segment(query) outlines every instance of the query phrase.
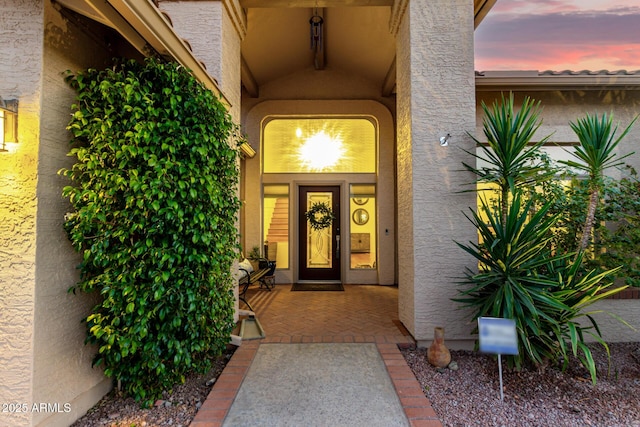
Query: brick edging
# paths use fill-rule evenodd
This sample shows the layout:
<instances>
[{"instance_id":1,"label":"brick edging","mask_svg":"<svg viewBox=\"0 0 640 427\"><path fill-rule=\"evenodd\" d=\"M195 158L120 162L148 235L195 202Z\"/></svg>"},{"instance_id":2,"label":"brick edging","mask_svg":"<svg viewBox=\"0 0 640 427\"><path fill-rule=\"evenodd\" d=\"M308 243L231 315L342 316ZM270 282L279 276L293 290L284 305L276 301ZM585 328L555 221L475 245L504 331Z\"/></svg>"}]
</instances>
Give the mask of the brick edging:
<instances>
[{"instance_id":1,"label":"brick edging","mask_svg":"<svg viewBox=\"0 0 640 427\"><path fill-rule=\"evenodd\" d=\"M628 288L606 298L609 299L622 299L626 300L631 299L640 299L640 288L634 287L632 288Z\"/></svg>"}]
</instances>

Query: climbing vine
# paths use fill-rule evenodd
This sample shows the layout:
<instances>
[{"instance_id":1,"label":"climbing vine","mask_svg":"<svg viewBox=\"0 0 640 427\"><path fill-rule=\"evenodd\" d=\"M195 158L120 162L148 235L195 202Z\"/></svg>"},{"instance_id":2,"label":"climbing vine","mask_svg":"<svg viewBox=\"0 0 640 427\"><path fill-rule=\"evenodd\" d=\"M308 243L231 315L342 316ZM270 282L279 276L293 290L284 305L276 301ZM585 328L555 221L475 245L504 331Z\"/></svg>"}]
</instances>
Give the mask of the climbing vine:
<instances>
[{"instance_id":1,"label":"climbing vine","mask_svg":"<svg viewBox=\"0 0 640 427\"><path fill-rule=\"evenodd\" d=\"M183 381L186 373L207 371L213 356L221 354L229 340L233 325L232 265L237 255L237 213L240 205L236 191L238 181L236 127L219 99L179 65L149 59L143 63L125 61L105 70L91 69L67 76L66 80L78 93L68 128L73 136L70 155L78 159L71 169L62 169L60 173L74 183L63 188L63 196L69 199L74 210L65 217L64 227L74 248L82 254L80 282L71 289L99 293L101 300L86 319L87 342L98 346L94 364L103 367L105 374L118 382L126 393L147 405L175 384Z\"/></svg>"}]
</instances>

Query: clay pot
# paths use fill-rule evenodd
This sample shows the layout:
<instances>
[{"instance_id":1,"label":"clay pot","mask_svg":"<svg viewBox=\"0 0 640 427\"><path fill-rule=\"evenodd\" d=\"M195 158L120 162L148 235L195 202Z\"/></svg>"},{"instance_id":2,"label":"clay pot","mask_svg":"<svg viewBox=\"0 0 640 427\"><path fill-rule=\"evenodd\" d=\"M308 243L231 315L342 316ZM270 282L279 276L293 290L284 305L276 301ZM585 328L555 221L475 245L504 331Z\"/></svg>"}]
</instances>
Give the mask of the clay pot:
<instances>
[{"instance_id":1,"label":"clay pot","mask_svg":"<svg viewBox=\"0 0 640 427\"><path fill-rule=\"evenodd\" d=\"M427 352L427 358L429 363L436 367L443 368L447 367L451 361L451 355L448 349L445 345L444 340L444 327L435 327L434 330L434 339Z\"/></svg>"}]
</instances>

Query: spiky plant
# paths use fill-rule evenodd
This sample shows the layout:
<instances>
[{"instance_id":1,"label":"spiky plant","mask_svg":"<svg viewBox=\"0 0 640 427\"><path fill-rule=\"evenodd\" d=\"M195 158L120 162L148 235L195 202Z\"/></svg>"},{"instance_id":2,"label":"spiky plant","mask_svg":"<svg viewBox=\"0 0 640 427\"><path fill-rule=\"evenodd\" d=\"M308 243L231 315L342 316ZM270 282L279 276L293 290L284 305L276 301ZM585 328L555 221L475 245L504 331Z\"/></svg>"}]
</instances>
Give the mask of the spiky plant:
<instances>
[{"instance_id":1,"label":"spiky plant","mask_svg":"<svg viewBox=\"0 0 640 427\"><path fill-rule=\"evenodd\" d=\"M580 240L580 249L585 250L588 246L595 219L596 210L598 206L603 186L603 174L606 169L622 165L622 160L633 153L622 156L617 156L616 148L621 140L627 135L638 116L634 118L624 131L616 139L616 134L618 127L613 125L613 116L605 113L600 117L589 114L569 124L578 137L579 143L574 152L570 152L578 161L569 160L561 162L568 166L584 172L588 175L589 183L589 202Z\"/></svg>"},{"instance_id":2,"label":"spiky plant","mask_svg":"<svg viewBox=\"0 0 640 427\"><path fill-rule=\"evenodd\" d=\"M513 92L507 98L503 93L500 100L493 103L490 108L483 101L481 105L484 113L483 130L486 139L486 143L469 134L480 150L480 154L465 150L469 154L487 166L479 167L462 162L464 167L477 176L476 183L490 183L498 185L500 194L502 219L503 223L507 214L509 199L509 193L513 193L522 186L531 186L540 181L550 178L552 174L539 160L537 156L540 148L549 139L549 135L532 143L532 138L542 123L539 119L541 111L540 103L526 96L519 110L515 109Z\"/></svg>"}]
</instances>

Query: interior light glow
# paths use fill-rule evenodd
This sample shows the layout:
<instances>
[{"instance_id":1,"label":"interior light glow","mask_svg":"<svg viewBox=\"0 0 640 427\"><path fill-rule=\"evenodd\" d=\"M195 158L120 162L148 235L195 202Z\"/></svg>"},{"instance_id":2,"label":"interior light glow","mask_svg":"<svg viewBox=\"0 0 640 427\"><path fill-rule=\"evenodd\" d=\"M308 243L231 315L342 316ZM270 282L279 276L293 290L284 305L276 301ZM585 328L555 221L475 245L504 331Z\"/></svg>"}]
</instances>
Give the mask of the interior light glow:
<instances>
[{"instance_id":1,"label":"interior light glow","mask_svg":"<svg viewBox=\"0 0 640 427\"><path fill-rule=\"evenodd\" d=\"M332 137L323 131L319 131L305 140L300 148L299 157L302 164L311 170L322 170L333 167L341 160L345 153L341 137Z\"/></svg>"}]
</instances>

